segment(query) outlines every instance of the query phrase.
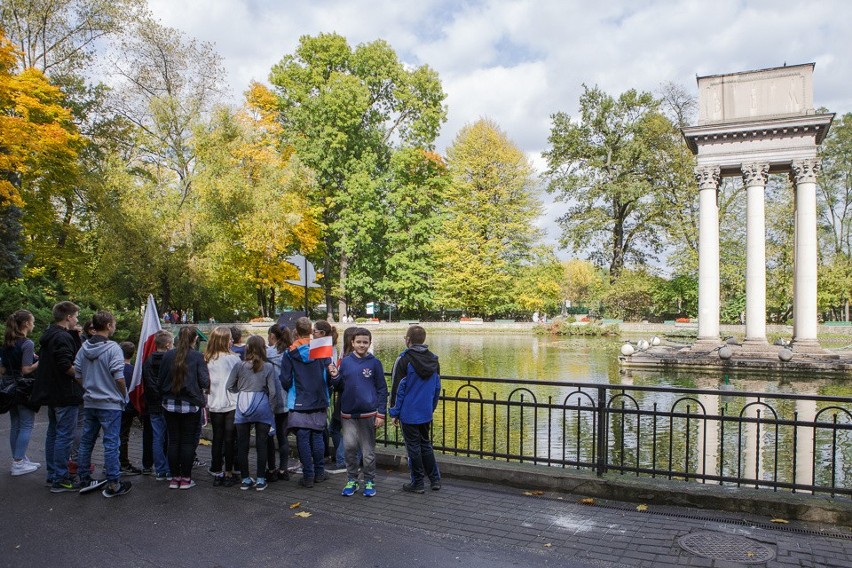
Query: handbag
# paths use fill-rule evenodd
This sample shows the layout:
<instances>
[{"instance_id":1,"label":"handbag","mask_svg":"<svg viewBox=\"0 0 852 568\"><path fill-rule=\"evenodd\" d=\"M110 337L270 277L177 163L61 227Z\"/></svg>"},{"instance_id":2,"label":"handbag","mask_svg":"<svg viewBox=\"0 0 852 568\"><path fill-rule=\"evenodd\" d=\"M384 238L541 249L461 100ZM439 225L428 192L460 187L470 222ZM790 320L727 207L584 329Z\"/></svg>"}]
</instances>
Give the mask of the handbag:
<instances>
[{"instance_id":1,"label":"handbag","mask_svg":"<svg viewBox=\"0 0 852 568\"><path fill-rule=\"evenodd\" d=\"M10 375L3 375L0 379L0 414L6 413L14 406L18 403L17 388L17 377Z\"/></svg>"}]
</instances>

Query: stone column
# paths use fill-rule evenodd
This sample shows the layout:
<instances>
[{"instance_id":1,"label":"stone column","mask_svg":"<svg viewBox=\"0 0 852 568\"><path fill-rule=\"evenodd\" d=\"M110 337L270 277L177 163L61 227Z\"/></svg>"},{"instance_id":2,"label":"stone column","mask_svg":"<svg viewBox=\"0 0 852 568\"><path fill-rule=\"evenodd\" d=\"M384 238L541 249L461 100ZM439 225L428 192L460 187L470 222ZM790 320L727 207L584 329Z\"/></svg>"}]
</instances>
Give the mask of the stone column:
<instances>
[{"instance_id":1,"label":"stone column","mask_svg":"<svg viewBox=\"0 0 852 568\"><path fill-rule=\"evenodd\" d=\"M820 169L820 160L815 159L793 160L791 176L795 184L795 241L793 313L794 317L793 334L794 350L820 350L817 335L817 222L816 199L816 177Z\"/></svg>"},{"instance_id":2,"label":"stone column","mask_svg":"<svg viewBox=\"0 0 852 568\"><path fill-rule=\"evenodd\" d=\"M695 175L699 185L699 289L698 340L693 348L699 350L712 349L719 346L720 290L719 265L720 261L719 248L718 191L720 177L720 166L700 166L695 168Z\"/></svg>"},{"instance_id":3,"label":"stone column","mask_svg":"<svg viewBox=\"0 0 852 568\"><path fill-rule=\"evenodd\" d=\"M743 182L747 190L747 211L746 216L747 224L746 261L746 311L744 348L769 346L766 339L766 271L765 248L765 186L767 181L769 168L767 163L742 164Z\"/></svg>"}]
</instances>

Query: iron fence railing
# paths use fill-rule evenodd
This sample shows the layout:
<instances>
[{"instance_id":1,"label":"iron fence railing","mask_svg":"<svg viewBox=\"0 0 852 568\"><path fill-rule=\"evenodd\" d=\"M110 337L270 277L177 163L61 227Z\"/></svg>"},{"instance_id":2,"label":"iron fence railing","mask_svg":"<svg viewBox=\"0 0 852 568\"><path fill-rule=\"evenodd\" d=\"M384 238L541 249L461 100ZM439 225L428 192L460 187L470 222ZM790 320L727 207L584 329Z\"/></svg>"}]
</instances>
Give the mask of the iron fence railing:
<instances>
[{"instance_id":1,"label":"iron fence railing","mask_svg":"<svg viewBox=\"0 0 852 568\"><path fill-rule=\"evenodd\" d=\"M434 416L432 436L437 452L483 459L523 462L563 468L590 469L601 475L606 472L719 484L852 496L852 398L808 395L708 390L661 386L643 386L444 376L439 404ZM380 445L403 447L402 433L388 423L377 434Z\"/></svg>"}]
</instances>

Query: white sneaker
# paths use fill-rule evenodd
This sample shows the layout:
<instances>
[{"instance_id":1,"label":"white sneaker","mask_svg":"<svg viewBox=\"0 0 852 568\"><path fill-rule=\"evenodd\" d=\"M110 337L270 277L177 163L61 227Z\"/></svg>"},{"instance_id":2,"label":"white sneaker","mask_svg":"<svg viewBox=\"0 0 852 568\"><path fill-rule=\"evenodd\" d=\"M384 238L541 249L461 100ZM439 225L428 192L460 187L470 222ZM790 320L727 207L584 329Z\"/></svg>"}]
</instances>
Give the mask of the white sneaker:
<instances>
[{"instance_id":1,"label":"white sneaker","mask_svg":"<svg viewBox=\"0 0 852 568\"><path fill-rule=\"evenodd\" d=\"M31 461L28 456L25 456L22 461L26 463L34 466L39 467L41 466L41 463Z\"/></svg>"},{"instance_id":2,"label":"white sneaker","mask_svg":"<svg viewBox=\"0 0 852 568\"><path fill-rule=\"evenodd\" d=\"M11 476L18 476L28 474L33 472L37 470L38 466L31 464L27 463L23 460L17 461L13 460L11 468Z\"/></svg>"}]
</instances>

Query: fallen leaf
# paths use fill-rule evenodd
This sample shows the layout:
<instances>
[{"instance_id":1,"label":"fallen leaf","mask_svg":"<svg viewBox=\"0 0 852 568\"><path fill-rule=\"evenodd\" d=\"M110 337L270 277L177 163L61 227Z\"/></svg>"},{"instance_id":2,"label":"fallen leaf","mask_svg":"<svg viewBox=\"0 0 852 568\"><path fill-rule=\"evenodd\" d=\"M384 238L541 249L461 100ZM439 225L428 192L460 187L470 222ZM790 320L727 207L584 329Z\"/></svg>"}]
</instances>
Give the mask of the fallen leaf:
<instances>
[{"instance_id":1,"label":"fallen leaf","mask_svg":"<svg viewBox=\"0 0 852 568\"><path fill-rule=\"evenodd\" d=\"M545 543L544 546L545 547L549 548L553 546L552 545L551 543Z\"/></svg>"},{"instance_id":2,"label":"fallen leaf","mask_svg":"<svg viewBox=\"0 0 852 568\"><path fill-rule=\"evenodd\" d=\"M295 509L300 507L301 506L301 502L297 502L292 504L288 507L291 509Z\"/></svg>"},{"instance_id":3,"label":"fallen leaf","mask_svg":"<svg viewBox=\"0 0 852 568\"><path fill-rule=\"evenodd\" d=\"M530 491L526 491L522 494L529 496L539 496L544 495L544 491L538 490L532 490Z\"/></svg>"},{"instance_id":4,"label":"fallen leaf","mask_svg":"<svg viewBox=\"0 0 852 568\"><path fill-rule=\"evenodd\" d=\"M312 516L312 514L308 512L304 511L300 511L294 515L296 517L307 518L311 516Z\"/></svg>"},{"instance_id":5,"label":"fallen leaf","mask_svg":"<svg viewBox=\"0 0 852 568\"><path fill-rule=\"evenodd\" d=\"M755 556L755 553L751 551L747 551L746 554L747 557L752 558Z\"/></svg>"},{"instance_id":6,"label":"fallen leaf","mask_svg":"<svg viewBox=\"0 0 852 568\"><path fill-rule=\"evenodd\" d=\"M203 438L199 440L199 445L207 446L211 446L212 444L213 443L209 440Z\"/></svg>"},{"instance_id":7,"label":"fallen leaf","mask_svg":"<svg viewBox=\"0 0 852 568\"><path fill-rule=\"evenodd\" d=\"M641 504L636 507L636 510L642 512L642 511L646 511L648 510L648 506L645 504Z\"/></svg>"},{"instance_id":8,"label":"fallen leaf","mask_svg":"<svg viewBox=\"0 0 852 568\"><path fill-rule=\"evenodd\" d=\"M776 519L771 519L772 524L773 523L782 524L789 524L789 521L784 519L778 518L774 518Z\"/></svg>"},{"instance_id":9,"label":"fallen leaf","mask_svg":"<svg viewBox=\"0 0 852 568\"><path fill-rule=\"evenodd\" d=\"M579 501L580 504L589 505L594 505L596 502L594 498L584 498Z\"/></svg>"}]
</instances>

